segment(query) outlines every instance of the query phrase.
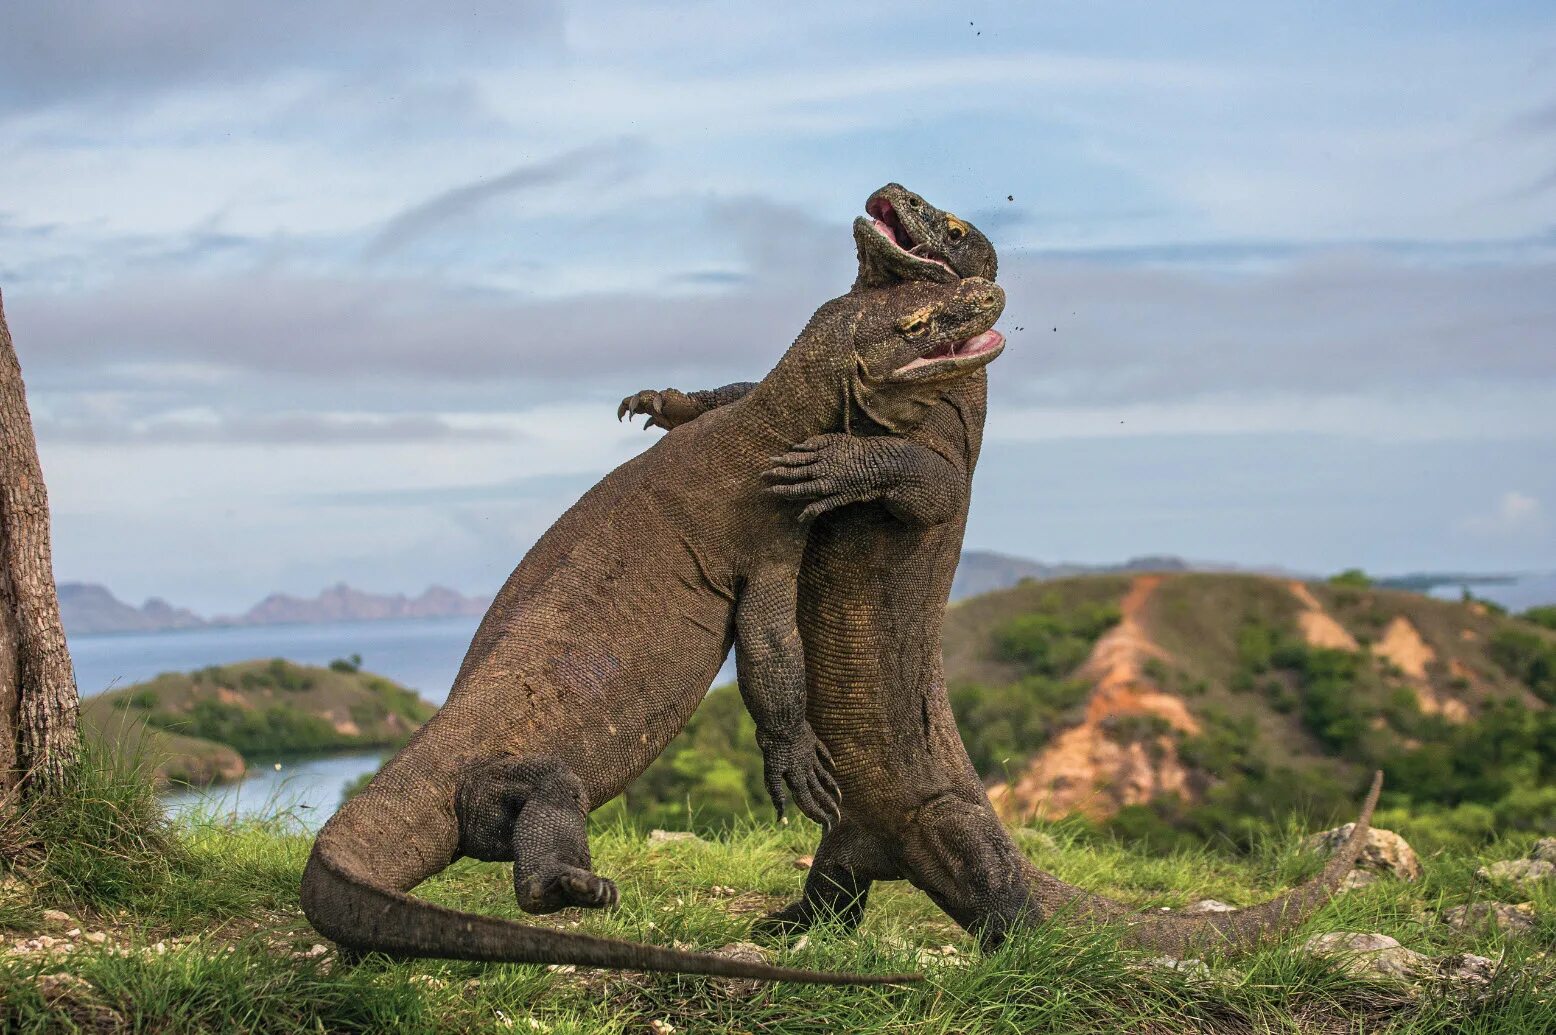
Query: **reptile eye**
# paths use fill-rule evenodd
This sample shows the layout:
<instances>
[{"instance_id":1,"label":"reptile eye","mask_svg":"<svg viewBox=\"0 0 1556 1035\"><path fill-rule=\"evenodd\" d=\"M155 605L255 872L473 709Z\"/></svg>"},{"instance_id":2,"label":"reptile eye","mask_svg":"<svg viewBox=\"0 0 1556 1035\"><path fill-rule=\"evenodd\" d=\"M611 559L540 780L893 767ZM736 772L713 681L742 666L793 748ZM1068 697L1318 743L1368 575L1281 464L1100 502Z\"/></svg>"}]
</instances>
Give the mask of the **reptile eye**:
<instances>
[{"instance_id":1,"label":"reptile eye","mask_svg":"<svg viewBox=\"0 0 1556 1035\"><path fill-rule=\"evenodd\" d=\"M946 218L949 239L953 242L960 241L966 234L969 226L954 215L947 214L947 220Z\"/></svg>"},{"instance_id":2,"label":"reptile eye","mask_svg":"<svg viewBox=\"0 0 1556 1035\"><path fill-rule=\"evenodd\" d=\"M926 316L916 315L899 322L898 329L904 333L913 336L919 336L925 333L930 327L930 320Z\"/></svg>"}]
</instances>

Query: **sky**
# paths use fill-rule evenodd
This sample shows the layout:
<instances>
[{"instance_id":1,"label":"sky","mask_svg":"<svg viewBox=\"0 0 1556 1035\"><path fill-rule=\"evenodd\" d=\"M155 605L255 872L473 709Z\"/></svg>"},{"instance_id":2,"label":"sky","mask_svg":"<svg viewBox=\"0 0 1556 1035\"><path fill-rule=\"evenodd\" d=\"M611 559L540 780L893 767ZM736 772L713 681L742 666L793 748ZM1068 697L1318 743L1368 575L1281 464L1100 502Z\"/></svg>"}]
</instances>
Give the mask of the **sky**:
<instances>
[{"instance_id":1,"label":"sky","mask_svg":"<svg viewBox=\"0 0 1556 1035\"><path fill-rule=\"evenodd\" d=\"M1556 9L1547 3L1080 4L419 3L84 0L8 8L0 39L0 289L26 377L52 504L57 576L210 611L238 611L272 590L310 594L339 579L375 591L494 590L548 524L598 478L657 436L615 422L615 402L640 387L707 387L764 374L819 303L848 289L855 260L849 226L874 188L896 180L981 227L999 249L1009 348L991 368L990 417L966 544L1046 560L1110 562L1150 552L1308 572L1556 569Z\"/></svg>"}]
</instances>

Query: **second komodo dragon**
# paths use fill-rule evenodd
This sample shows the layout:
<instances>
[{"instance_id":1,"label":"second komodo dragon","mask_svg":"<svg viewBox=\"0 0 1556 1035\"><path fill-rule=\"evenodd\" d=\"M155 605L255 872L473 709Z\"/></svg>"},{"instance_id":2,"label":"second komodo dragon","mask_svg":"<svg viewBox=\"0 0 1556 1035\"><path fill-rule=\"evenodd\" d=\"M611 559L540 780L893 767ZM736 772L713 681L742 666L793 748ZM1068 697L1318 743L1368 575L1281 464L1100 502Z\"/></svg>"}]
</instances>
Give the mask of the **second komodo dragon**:
<instances>
[{"instance_id":1,"label":"second komodo dragon","mask_svg":"<svg viewBox=\"0 0 1556 1035\"><path fill-rule=\"evenodd\" d=\"M537 542L507 581L480 625L445 705L319 833L302 879L302 907L315 929L345 947L400 955L547 963L840 983L901 980L801 971L545 929L440 908L405 893L461 856L513 862L518 905L531 913L614 904L617 887L591 870L585 816L623 790L685 725L735 641L742 692L756 722L770 791L781 810L786 788L806 812L826 823L836 816L837 796L825 754L805 720L804 665L794 611L804 532L793 507L767 493L760 475L766 458L814 435L843 428L849 399L870 398L888 406L931 395L983 368L1004 346L993 326L1003 307L1003 292L987 280L950 282L849 294L824 304L772 372L740 401L674 433L606 476Z\"/></svg>"},{"instance_id":2,"label":"second komodo dragon","mask_svg":"<svg viewBox=\"0 0 1556 1035\"><path fill-rule=\"evenodd\" d=\"M1059 880L1029 864L999 821L965 749L947 698L940 647L942 617L961 546L986 411L986 375L981 371L950 386L945 398L912 430L873 423L874 434L825 435L779 458L769 474L783 497L806 502L816 515L801 575L800 622L810 683L807 700L811 724L832 751L843 796L843 818L823 835L801 899L760 923L769 932L798 931L825 919L851 927L860 921L871 882L907 878L989 948L999 944L1011 929L1064 915L1076 921L1125 923L1124 943L1178 955L1193 949L1243 949L1296 926L1332 895L1364 844L1379 785L1376 780L1351 835L1318 877L1267 903L1237 911L1180 916L1142 913ZM995 251L973 227L894 183L873 194L856 226L862 285L880 284L883 278L939 276L917 257L935 256L961 276L994 278ZM658 427L700 423L750 389L745 382L704 392L640 392L624 401L623 411L648 413ZM860 414L856 432L870 432L869 414Z\"/></svg>"}]
</instances>

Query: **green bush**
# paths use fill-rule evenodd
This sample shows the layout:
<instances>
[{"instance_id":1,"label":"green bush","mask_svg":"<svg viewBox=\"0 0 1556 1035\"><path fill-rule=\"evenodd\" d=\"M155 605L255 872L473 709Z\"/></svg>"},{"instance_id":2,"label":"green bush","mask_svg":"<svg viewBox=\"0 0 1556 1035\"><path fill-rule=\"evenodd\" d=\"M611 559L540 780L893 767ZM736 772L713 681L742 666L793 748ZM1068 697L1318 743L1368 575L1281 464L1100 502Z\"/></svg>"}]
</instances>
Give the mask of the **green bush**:
<instances>
[{"instance_id":1,"label":"green bush","mask_svg":"<svg viewBox=\"0 0 1556 1035\"><path fill-rule=\"evenodd\" d=\"M1035 674L1050 676L1066 676L1086 659L1098 638L1121 619L1116 604L1100 603L1066 607L1058 596L1049 596L1040 603L1038 609L1009 620L995 631L995 651L1002 660L1019 664Z\"/></svg>"},{"instance_id":2,"label":"green bush","mask_svg":"<svg viewBox=\"0 0 1556 1035\"><path fill-rule=\"evenodd\" d=\"M1539 697L1548 704L1556 704L1556 644L1536 632L1514 627L1505 627L1495 632L1488 643L1488 654L1509 676L1524 683Z\"/></svg>"},{"instance_id":3,"label":"green bush","mask_svg":"<svg viewBox=\"0 0 1556 1035\"><path fill-rule=\"evenodd\" d=\"M1556 630L1556 605L1547 605L1530 608L1518 616L1522 619L1547 629Z\"/></svg>"},{"instance_id":4,"label":"green bush","mask_svg":"<svg viewBox=\"0 0 1556 1035\"><path fill-rule=\"evenodd\" d=\"M1330 585L1354 589L1364 589L1371 588L1374 584L1372 578L1359 568L1350 568L1333 575L1327 580Z\"/></svg>"},{"instance_id":5,"label":"green bush","mask_svg":"<svg viewBox=\"0 0 1556 1035\"><path fill-rule=\"evenodd\" d=\"M1016 682L1002 685L958 684L951 687L949 693L950 702L969 754L977 771L985 776L1001 776L1039 749L1056 734L1067 712L1084 701L1091 688L1083 681L1059 679L1041 675L1030 675Z\"/></svg>"}]
</instances>

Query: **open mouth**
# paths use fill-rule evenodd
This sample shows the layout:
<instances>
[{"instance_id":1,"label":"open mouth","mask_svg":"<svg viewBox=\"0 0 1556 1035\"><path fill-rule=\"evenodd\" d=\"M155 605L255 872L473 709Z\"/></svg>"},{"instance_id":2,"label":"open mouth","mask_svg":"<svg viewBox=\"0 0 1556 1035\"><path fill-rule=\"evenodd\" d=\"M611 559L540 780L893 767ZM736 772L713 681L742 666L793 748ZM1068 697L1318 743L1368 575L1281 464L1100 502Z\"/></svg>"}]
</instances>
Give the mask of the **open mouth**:
<instances>
[{"instance_id":1,"label":"open mouth","mask_svg":"<svg viewBox=\"0 0 1556 1035\"><path fill-rule=\"evenodd\" d=\"M949 263L926 244L915 242L911 233L889 200L877 197L867 203L866 210L877 232L901 251L918 259L935 263L950 270Z\"/></svg>"},{"instance_id":2,"label":"open mouth","mask_svg":"<svg viewBox=\"0 0 1556 1035\"><path fill-rule=\"evenodd\" d=\"M990 329L976 336L960 341L947 342L928 354L917 358L895 371L898 375L920 368L947 361L970 359L998 351L1006 343L1003 334L996 330Z\"/></svg>"}]
</instances>

